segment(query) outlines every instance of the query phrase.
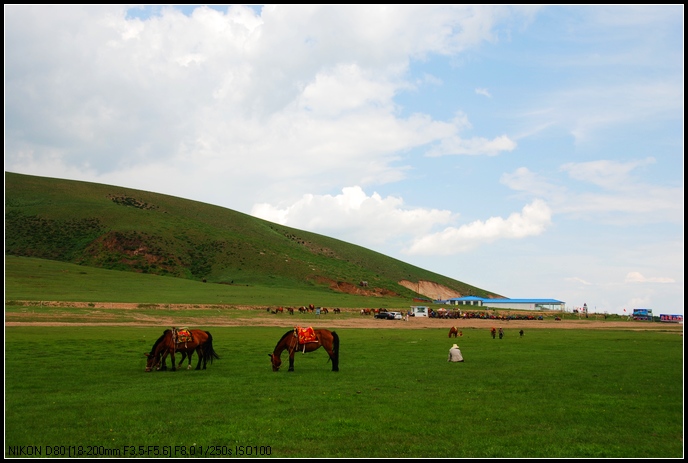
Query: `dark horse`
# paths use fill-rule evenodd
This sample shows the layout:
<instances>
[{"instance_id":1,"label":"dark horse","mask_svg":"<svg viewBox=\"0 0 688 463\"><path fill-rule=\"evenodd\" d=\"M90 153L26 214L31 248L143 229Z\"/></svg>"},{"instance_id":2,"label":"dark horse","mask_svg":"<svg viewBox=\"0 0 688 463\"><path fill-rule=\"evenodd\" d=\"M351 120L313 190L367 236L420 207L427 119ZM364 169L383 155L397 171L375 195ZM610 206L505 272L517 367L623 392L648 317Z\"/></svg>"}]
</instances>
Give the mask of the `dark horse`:
<instances>
[{"instance_id":1,"label":"dark horse","mask_svg":"<svg viewBox=\"0 0 688 463\"><path fill-rule=\"evenodd\" d=\"M286 332L279 340L272 354L268 354L271 359L272 367L273 371L279 371L282 362L281 357L282 352L286 350L289 355L289 367L288 371L294 371L294 355L296 351L307 352L311 352L323 347L327 352L332 363L332 371L339 371L339 337L336 332L325 329L319 329L313 330L316 338L315 342L300 343L296 328Z\"/></svg>"},{"instance_id":2,"label":"dark horse","mask_svg":"<svg viewBox=\"0 0 688 463\"><path fill-rule=\"evenodd\" d=\"M454 326L452 326L449 331L449 333L448 337L457 337L458 333L458 331L456 327Z\"/></svg>"},{"instance_id":3,"label":"dark horse","mask_svg":"<svg viewBox=\"0 0 688 463\"><path fill-rule=\"evenodd\" d=\"M148 358L145 371L149 372L159 364L162 364L161 369L166 369L166 356L171 355L172 369L174 372L179 365L180 368L185 356L188 356L189 362L189 369L191 366L191 358L194 351L198 354L198 363L195 370L200 370L203 362L203 369L206 369L207 363L219 358L212 345L212 335L206 331L194 329L188 330L191 334L192 340L182 340L178 339L174 328L172 329L166 329L154 344L150 353L145 354ZM178 365L175 365L175 352L182 352L182 359Z\"/></svg>"}]
</instances>

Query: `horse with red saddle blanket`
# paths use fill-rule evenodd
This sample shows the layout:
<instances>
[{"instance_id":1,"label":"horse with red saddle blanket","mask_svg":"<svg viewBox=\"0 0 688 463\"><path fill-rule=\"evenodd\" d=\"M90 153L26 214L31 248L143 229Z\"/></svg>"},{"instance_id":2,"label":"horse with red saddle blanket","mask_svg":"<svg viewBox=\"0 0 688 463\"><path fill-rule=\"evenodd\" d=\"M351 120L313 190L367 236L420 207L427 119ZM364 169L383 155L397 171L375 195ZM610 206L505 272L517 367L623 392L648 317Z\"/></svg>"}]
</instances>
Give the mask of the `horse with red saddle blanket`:
<instances>
[{"instance_id":1,"label":"horse with red saddle blanket","mask_svg":"<svg viewBox=\"0 0 688 463\"><path fill-rule=\"evenodd\" d=\"M180 366L184 360L184 356L188 356L189 362L188 369L191 369L191 358L194 352L198 354L198 363L195 370L200 370L203 362L202 369L206 369L207 363L219 358L213 347L212 341L213 341L212 335L206 331L196 329L176 328L166 329L160 337L155 342L150 352L145 354L148 359L146 366L145 371L149 372L160 365L159 369L166 369L166 357L170 354L173 372ZM182 359L178 365L175 364L175 355L176 351L182 353Z\"/></svg>"},{"instance_id":2,"label":"horse with red saddle blanket","mask_svg":"<svg viewBox=\"0 0 688 463\"><path fill-rule=\"evenodd\" d=\"M286 350L289 356L289 367L288 371L294 371L294 356L297 351L301 351L303 353L312 352L322 347L328 352L329 359L332 363L332 371L339 371L339 337L336 332L325 329L313 329L312 327L304 328L297 327L288 331L281 337L270 356L273 371L279 371L282 362L281 357L282 353Z\"/></svg>"}]
</instances>

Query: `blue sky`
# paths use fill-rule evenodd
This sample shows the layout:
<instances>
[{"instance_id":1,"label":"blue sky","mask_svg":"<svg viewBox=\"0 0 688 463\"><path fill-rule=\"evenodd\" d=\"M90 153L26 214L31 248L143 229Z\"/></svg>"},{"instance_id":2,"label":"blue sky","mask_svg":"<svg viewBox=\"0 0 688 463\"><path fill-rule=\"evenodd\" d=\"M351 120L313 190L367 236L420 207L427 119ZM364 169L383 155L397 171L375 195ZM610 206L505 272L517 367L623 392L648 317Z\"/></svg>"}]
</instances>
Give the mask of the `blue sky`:
<instances>
[{"instance_id":1,"label":"blue sky","mask_svg":"<svg viewBox=\"0 0 688 463\"><path fill-rule=\"evenodd\" d=\"M683 5L635 6L317 5L239 6L5 5L5 171L131 187L201 201L353 243L511 298L552 298L602 313L629 313L635 308L651 308L657 313L683 313L684 289L684 104Z\"/></svg>"}]
</instances>

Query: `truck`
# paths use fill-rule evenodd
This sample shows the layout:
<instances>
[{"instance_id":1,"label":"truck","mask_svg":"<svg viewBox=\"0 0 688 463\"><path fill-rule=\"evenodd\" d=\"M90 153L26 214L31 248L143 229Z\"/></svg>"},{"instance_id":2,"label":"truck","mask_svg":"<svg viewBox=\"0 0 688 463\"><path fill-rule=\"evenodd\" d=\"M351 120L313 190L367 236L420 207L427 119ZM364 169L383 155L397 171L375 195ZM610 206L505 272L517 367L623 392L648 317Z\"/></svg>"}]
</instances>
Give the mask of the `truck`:
<instances>
[{"instance_id":1,"label":"truck","mask_svg":"<svg viewBox=\"0 0 688 463\"><path fill-rule=\"evenodd\" d=\"M652 309L648 309L643 308L639 309L634 309L633 312L633 319L636 320L651 321L653 320L653 316Z\"/></svg>"}]
</instances>

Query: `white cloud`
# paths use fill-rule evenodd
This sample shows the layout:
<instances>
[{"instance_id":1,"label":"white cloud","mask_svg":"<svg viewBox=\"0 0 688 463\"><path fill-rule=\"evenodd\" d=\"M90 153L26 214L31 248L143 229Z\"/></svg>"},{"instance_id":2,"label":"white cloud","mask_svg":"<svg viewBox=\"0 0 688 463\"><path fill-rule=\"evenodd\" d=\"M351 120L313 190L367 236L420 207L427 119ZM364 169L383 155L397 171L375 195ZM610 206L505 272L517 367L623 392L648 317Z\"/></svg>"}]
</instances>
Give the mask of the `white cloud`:
<instances>
[{"instance_id":1,"label":"white cloud","mask_svg":"<svg viewBox=\"0 0 688 463\"><path fill-rule=\"evenodd\" d=\"M475 91L476 94L485 96L489 98L493 97L492 96L488 90L484 88L476 88Z\"/></svg>"},{"instance_id":2,"label":"white cloud","mask_svg":"<svg viewBox=\"0 0 688 463\"><path fill-rule=\"evenodd\" d=\"M521 213L513 213L508 218L492 217L484 221L476 221L460 227L450 227L440 232L424 236L414 241L406 253L411 254L438 255L451 255L461 253L482 245L503 239L520 239L540 235L551 223L551 211L545 202L541 200L536 200L524 207Z\"/></svg>"},{"instance_id":3,"label":"white cloud","mask_svg":"<svg viewBox=\"0 0 688 463\"><path fill-rule=\"evenodd\" d=\"M435 157L447 155L480 155L495 156L505 151L513 151L516 147L516 143L506 135L502 135L490 140L482 137L474 137L469 139L465 139L455 136L442 139L438 145L431 148L425 154L430 157Z\"/></svg>"},{"instance_id":4,"label":"white cloud","mask_svg":"<svg viewBox=\"0 0 688 463\"><path fill-rule=\"evenodd\" d=\"M583 285L589 286L593 283L591 283L581 278L577 277L569 277L571 278L566 278L566 281L570 281L575 283L579 283Z\"/></svg>"},{"instance_id":5,"label":"white cloud","mask_svg":"<svg viewBox=\"0 0 688 463\"><path fill-rule=\"evenodd\" d=\"M250 214L260 218L293 227L328 235L335 230L340 238L362 245L380 245L391 240L396 241L403 237L419 236L427 232L437 225L446 224L455 219L454 214L445 210L414 208L405 207L403 199L391 196L384 198L375 192L369 196L358 186L343 188L340 195L305 195L295 203L283 207L279 207L264 203L255 205Z\"/></svg>"},{"instance_id":6,"label":"white cloud","mask_svg":"<svg viewBox=\"0 0 688 463\"><path fill-rule=\"evenodd\" d=\"M607 160L601 160L579 163L567 163L561 166L561 170L568 173L571 178L581 181L591 183L609 190L621 190L626 191L632 188L634 184L638 183L640 179L631 177L631 173L637 168L653 164L656 162L654 158L650 157L649 158L627 162L622 162Z\"/></svg>"},{"instance_id":7,"label":"white cloud","mask_svg":"<svg viewBox=\"0 0 688 463\"><path fill-rule=\"evenodd\" d=\"M527 196L545 198L552 209L553 213L564 215L569 218L603 221L611 223L650 223L664 221L682 223L684 215L683 187L675 187L649 184L640 174L632 175L638 168L654 164L654 157L645 159L623 162L602 160L580 163L567 163L561 166L560 170L568 174L575 183L559 181L553 174L546 178L524 167L517 168L514 172L503 174L499 180L502 184Z\"/></svg>"},{"instance_id":8,"label":"white cloud","mask_svg":"<svg viewBox=\"0 0 688 463\"><path fill-rule=\"evenodd\" d=\"M675 281L674 279L666 277L647 277L643 276L640 272L629 272L626 277L625 280L626 283L674 283Z\"/></svg>"}]
</instances>

